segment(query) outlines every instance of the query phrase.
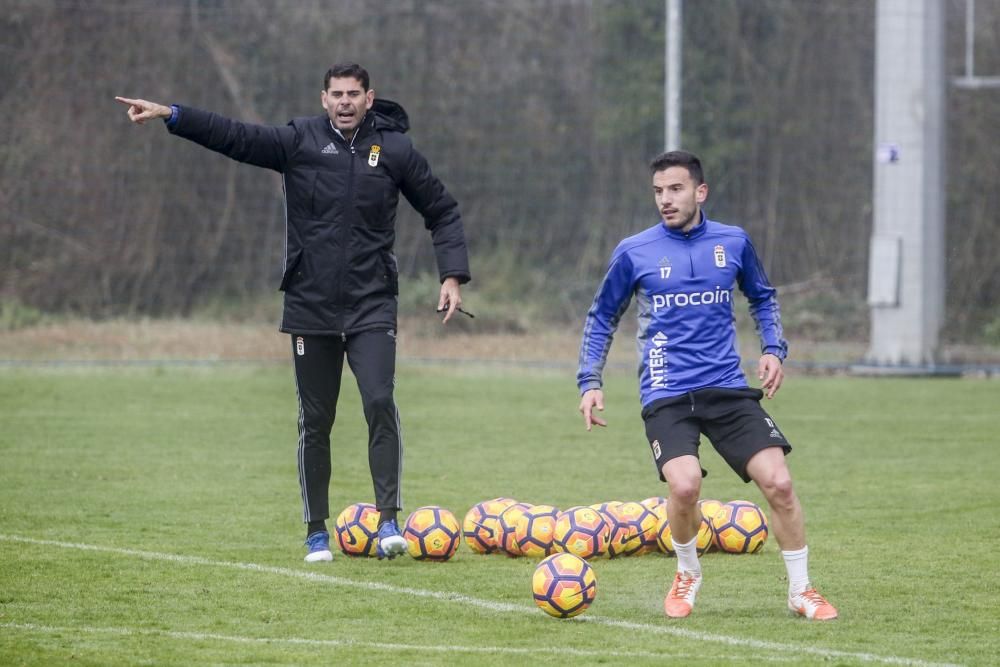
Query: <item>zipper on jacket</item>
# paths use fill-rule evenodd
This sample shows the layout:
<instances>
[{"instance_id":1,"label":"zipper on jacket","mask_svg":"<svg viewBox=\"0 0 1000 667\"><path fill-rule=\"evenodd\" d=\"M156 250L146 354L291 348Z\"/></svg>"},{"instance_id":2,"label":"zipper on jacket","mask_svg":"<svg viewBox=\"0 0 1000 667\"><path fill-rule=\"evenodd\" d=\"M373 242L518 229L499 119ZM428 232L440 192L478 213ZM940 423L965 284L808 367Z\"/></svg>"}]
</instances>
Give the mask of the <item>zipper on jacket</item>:
<instances>
[{"instance_id":1,"label":"zipper on jacket","mask_svg":"<svg viewBox=\"0 0 1000 667\"><path fill-rule=\"evenodd\" d=\"M347 249L350 242L351 228L352 224L350 218L354 211L354 181L356 149L353 144L357 134L356 130L349 145L350 156L347 188L345 205L346 219L341 229L340 264L342 272L342 278L337 288L337 304L342 310L346 310L344 287L350 272ZM347 334L342 334L344 342ZM342 318L347 317L342 314Z\"/></svg>"},{"instance_id":2,"label":"zipper on jacket","mask_svg":"<svg viewBox=\"0 0 1000 667\"><path fill-rule=\"evenodd\" d=\"M337 287L337 305L346 310L347 305L344 301L344 287L351 268L348 264L347 247L350 241L351 229L351 222L348 218L341 231L342 237L340 252L340 265L343 271L342 279ZM346 209L349 219L354 210L354 187L355 159L357 155L357 149L354 144L363 127L367 116L367 111L348 144L350 154L348 179L346 197ZM341 332L342 341L346 343L347 337L345 332Z\"/></svg>"},{"instance_id":3,"label":"zipper on jacket","mask_svg":"<svg viewBox=\"0 0 1000 667\"><path fill-rule=\"evenodd\" d=\"M689 262L689 277L694 278L695 276L695 272L693 258L693 243L690 237L686 234L685 242L687 246L687 250Z\"/></svg>"}]
</instances>

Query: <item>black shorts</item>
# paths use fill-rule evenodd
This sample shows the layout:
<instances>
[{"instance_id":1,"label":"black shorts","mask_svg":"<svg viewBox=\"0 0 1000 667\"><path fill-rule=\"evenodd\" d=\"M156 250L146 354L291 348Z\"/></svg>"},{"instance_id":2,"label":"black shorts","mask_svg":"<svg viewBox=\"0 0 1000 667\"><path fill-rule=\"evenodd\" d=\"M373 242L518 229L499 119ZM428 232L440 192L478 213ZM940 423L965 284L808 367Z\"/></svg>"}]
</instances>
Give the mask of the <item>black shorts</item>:
<instances>
[{"instance_id":1,"label":"black shorts","mask_svg":"<svg viewBox=\"0 0 1000 667\"><path fill-rule=\"evenodd\" d=\"M733 470L746 482L751 481L746 472L747 463L758 451L775 446L781 447L786 455L792 448L773 420L759 404L764 392L752 388L738 389L708 388L653 402L642 411L647 436L660 477L664 481L662 467L668 460L684 455L697 456L701 434L706 435L716 450ZM702 468L703 477L708 473Z\"/></svg>"}]
</instances>

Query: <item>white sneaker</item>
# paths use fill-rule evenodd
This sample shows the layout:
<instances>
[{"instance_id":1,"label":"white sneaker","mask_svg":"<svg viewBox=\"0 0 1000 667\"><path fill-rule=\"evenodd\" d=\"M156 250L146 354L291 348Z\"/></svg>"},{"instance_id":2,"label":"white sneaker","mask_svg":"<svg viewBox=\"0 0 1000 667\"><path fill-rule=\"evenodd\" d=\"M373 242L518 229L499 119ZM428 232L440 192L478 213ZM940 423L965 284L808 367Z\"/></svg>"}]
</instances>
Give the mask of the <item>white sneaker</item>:
<instances>
[{"instance_id":1,"label":"white sneaker","mask_svg":"<svg viewBox=\"0 0 1000 667\"><path fill-rule=\"evenodd\" d=\"M680 618L687 617L692 611L696 596L702 582L702 574L698 572L678 571L672 586L664 601L664 609L667 616L673 618Z\"/></svg>"},{"instance_id":2,"label":"white sneaker","mask_svg":"<svg viewBox=\"0 0 1000 667\"><path fill-rule=\"evenodd\" d=\"M790 611L811 620L832 620L838 617L837 609L833 606L810 585L806 590L796 595L790 596L788 600L788 606Z\"/></svg>"},{"instance_id":3,"label":"white sneaker","mask_svg":"<svg viewBox=\"0 0 1000 667\"><path fill-rule=\"evenodd\" d=\"M308 554L303 558L307 562L328 562L333 560L332 553L329 548L329 531L318 531L309 535L305 543L309 550Z\"/></svg>"},{"instance_id":4,"label":"white sneaker","mask_svg":"<svg viewBox=\"0 0 1000 667\"><path fill-rule=\"evenodd\" d=\"M385 558L392 559L406 551L407 545L405 538L401 535L396 520L389 520L381 524L378 530L378 541L376 550L376 554L379 560Z\"/></svg>"}]
</instances>

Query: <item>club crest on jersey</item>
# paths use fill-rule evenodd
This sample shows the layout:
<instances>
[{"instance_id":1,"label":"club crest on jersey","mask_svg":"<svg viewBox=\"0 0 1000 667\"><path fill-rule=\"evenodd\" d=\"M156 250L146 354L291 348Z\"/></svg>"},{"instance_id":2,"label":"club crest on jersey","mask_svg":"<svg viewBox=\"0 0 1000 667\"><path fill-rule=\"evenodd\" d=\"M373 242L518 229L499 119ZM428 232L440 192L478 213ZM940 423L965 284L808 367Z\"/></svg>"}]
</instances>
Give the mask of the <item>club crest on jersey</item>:
<instances>
[{"instance_id":1,"label":"club crest on jersey","mask_svg":"<svg viewBox=\"0 0 1000 667\"><path fill-rule=\"evenodd\" d=\"M370 151L368 158L368 164L372 167L376 167L379 161L381 149L380 145L372 145Z\"/></svg>"},{"instance_id":2,"label":"club crest on jersey","mask_svg":"<svg viewBox=\"0 0 1000 667\"><path fill-rule=\"evenodd\" d=\"M665 280L669 278L672 268L670 260L666 257L663 257L658 263L659 271L661 279Z\"/></svg>"},{"instance_id":3,"label":"club crest on jersey","mask_svg":"<svg viewBox=\"0 0 1000 667\"><path fill-rule=\"evenodd\" d=\"M714 247L714 255L715 265L720 268L724 268L726 265L726 259L725 250L723 245L719 244Z\"/></svg>"}]
</instances>

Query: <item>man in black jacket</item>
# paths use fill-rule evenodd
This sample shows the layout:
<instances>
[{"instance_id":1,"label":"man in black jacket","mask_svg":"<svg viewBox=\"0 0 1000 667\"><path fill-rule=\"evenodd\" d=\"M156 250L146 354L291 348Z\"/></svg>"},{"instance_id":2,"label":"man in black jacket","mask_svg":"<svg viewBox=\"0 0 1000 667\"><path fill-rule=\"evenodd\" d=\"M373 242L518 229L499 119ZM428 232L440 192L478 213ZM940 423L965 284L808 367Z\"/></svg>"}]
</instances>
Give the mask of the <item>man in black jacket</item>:
<instances>
[{"instance_id":1,"label":"man in black jacket","mask_svg":"<svg viewBox=\"0 0 1000 667\"><path fill-rule=\"evenodd\" d=\"M402 446L398 412L393 397L398 284L397 264L393 252L396 210L400 191L423 217L432 238L442 284L437 307L446 323L461 305L460 285L471 279L459 207L404 133L410 128L405 110L392 101L376 99L366 70L354 63L334 65L326 74L321 99L326 115L294 119L284 126L266 126L243 123L188 106L167 106L139 99L115 98L128 106L128 119L139 124L161 117L170 132L239 161L281 172L286 200L286 248L280 289L285 293L280 331L290 333L299 406L298 471L307 528L307 562L332 560L326 521L329 517L330 442L345 355L356 378L369 428L369 461L379 516L377 556L392 558L406 550L395 515L401 508L400 486Z\"/></svg>"}]
</instances>

